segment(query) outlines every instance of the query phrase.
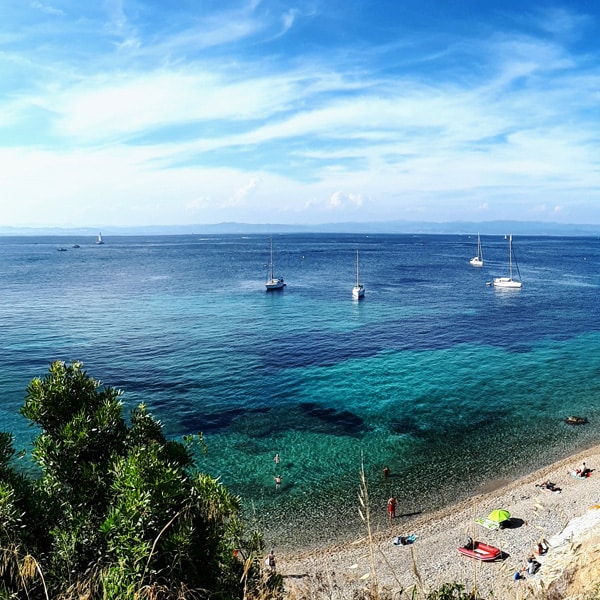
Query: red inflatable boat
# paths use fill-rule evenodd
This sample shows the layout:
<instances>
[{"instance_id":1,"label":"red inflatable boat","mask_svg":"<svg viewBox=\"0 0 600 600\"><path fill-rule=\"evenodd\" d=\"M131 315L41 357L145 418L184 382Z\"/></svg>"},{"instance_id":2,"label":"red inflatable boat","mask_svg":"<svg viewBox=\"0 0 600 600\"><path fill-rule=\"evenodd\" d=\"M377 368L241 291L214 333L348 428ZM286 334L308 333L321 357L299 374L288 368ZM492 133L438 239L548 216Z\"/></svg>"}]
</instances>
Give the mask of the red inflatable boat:
<instances>
[{"instance_id":1,"label":"red inflatable boat","mask_svg":"<svg viewBox=\"0 0 600 600\"><path fill-rule=\"evenodd\" d=\"M469 540L469 541L465 546L459 547L458 551L463 555L482 561L493 561L500 557L502 553L500 549L486 544L482 542Z\"/></svg>"}]
</instances>

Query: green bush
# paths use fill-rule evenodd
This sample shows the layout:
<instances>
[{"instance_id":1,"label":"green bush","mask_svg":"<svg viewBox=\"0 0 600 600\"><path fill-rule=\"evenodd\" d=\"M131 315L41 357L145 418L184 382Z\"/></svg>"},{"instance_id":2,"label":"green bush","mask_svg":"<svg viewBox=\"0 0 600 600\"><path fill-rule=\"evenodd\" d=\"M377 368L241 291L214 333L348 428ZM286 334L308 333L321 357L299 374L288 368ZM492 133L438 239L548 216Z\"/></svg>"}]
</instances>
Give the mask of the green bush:
<instances>
[{"instance_id":1,"label":"green bush","mask_svg":"<svg viewBox=\"0 0 600 600\"><path fill-rule=\"evenodd\" d=\"M428 593L427 600L479 600L479 596L476 591L467 592L464 585L456 583L445 583L438 589Z\"/></svg>"},{"instance_id":2,"label":"green bush","mask_svg":"<svg viewBox=\"0 0 600 600\"><path fill-rule=\"evenodd\" d=\"M215 479L194 470L193 444L203 444L201 435L187 437L182 443L165 439L161 426L141 404L132 411L129 425L123 418L119 391L90 378L79 363L54 362L45 378L36 378L30 383L21 413L40 429L33 446L32 456L39 469L39 477L19 475L12 466L14 455L11 435L0 433L0 597L117 599L218 597L223 599L247 597L260 588L260 556L263 550L260 534L247 535L239 517L240 500Z\"/></svg>"}]
</instances>

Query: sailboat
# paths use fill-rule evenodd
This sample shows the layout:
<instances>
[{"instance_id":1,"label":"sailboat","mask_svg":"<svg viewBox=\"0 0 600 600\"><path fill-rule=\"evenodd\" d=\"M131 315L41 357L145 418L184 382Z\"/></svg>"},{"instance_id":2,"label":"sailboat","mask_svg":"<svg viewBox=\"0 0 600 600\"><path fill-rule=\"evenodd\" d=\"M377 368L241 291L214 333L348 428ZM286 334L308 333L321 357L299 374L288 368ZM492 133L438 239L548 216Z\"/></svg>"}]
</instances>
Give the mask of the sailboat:
<instances>
[{"instance_id":1,"label":"sailboat","mask_svg":"<svg viewBox=\"0 0 600 600\"><path fill-rule=\"evenodd\" d=\"M364 285L360 284L359 275L359 255L357 249L356 254L356 283L352 290L352 295L354 299L360 299L364 297L365 291Z\"/></svg>"},{"instance_id":2,"label":"sailboat","mask_svg":"<svg viewBox=\"0 0 600 600\"><path fill-rule=\"evenodd\" d=\"M502 277L494 278L493 283L494 287L505 288L521 288L522 282L518 280L513 279L512 268L513 259L512 238L512 234L510 234L508 239L509 239L509 277ZM516 265L517 269L518 273L518 265ZM520 272L519 274L519 280L520 278Z\"/></svg>"},{"instance_id":3,"label":"sailboat","mask_svg":"<svg viewBox=\"0 0 600 600\"><path fill-rule=\"evenodd\" d=\"M265 285L267 291L279 290L283 289L286 285L283 278L274 276L273 254L273 250L272 237L271 239L270 256L269 271L268 278Z\"/></svg>"},{"instance_id":4,"label":"sailboat","mask_svg":"<svg viewBox=\"0 0 600 600\"><path fill-rule=\"evenodd\" d=\"M104 241L103 241L101 232L100 232L97 239L96 244L100 245L104 244Z\"/></svg>"},{"instance_id":5,"label":"sailboat","mask_svg":"<svg viewBox=\"0 0 600 600\"><path fill-rule=\"evenodd\" d=\"M483 265L483 260L481 243L479 234L478 232L477 249L477 256L473 257L470 261L470 265L474 267L482 267Z\"/></svg>"}]
</instances>

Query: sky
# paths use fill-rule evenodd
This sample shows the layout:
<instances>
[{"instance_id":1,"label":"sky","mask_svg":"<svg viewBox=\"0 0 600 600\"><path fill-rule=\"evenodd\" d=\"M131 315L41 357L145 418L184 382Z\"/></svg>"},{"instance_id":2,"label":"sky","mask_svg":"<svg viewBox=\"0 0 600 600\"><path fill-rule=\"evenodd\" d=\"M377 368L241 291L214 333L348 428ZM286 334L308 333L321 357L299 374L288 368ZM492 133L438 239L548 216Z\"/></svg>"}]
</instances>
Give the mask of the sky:
<instances>
[{"instance_id":1,"label":"sky","mask_svg":"<svg viewBox=\"0 0 600 600\"><path fill-rule=\"evenodd\" d=\"M434 222L510 220L600 224L600 4L595 0L544 1L502 0L95 0L0 0L0 226L45 226L78 227L212 224L230 221L250 223L309 224L405 220Z\"/></svg>"}]
</instances>

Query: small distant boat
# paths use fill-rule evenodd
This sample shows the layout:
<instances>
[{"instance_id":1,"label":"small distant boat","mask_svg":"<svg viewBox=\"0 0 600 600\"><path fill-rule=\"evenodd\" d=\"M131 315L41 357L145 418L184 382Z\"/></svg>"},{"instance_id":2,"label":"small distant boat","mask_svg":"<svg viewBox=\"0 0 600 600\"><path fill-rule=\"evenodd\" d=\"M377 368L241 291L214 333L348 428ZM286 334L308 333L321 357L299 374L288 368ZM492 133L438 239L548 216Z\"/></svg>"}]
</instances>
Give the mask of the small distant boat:
<instances>
[{"instance_id":1,"label":"small distant boat","mask_svg":"<svg viewBox=\"0 0 600 600\"><path fill-rule=\"evenodd\" d=\"M269 271L267 280L265 285L267 291L282 290L286 285L283 278L274 276L273 251L272 237L271 239L270 248L270 256Z\"/></svg>"},{"instance_id":2,"label":"small distant boat","mask_svg":"<svg viewBox=\"0 0 600 600\"><path fill-rule=\"evenodd\" d=\"M58 246L57 251L62 252L66 252L67 250L67 249L63 247L59 247Z\"/></svg>"},{"instance_id":3,"label":"small distant boat","mask_svg":"<svg viewBox=\"0 0 600 600\"><path fill-rule=\"evenodd\" d=\"M73 243L72 248L80 248L80 245L78 244L74 244Z\"/></svg>"},{"instance_id":4,"label":"small distant boat","mask_svg":"<svg viewBox=\"0 0 600 600\"><path fill-rule=\"evenodd\" d=\"M483 265L483 258L480 237L479 233L478 232L477 245L477 256L473 257L470 261L470 265L474 267L482 267Z\"/></svg>"},{"instance_id":5,"label":"small distant boat","mask_svg":"<svg viewBox=\"0 0 600 600\"><path fill-rule=\"evenodd\" d=\"M365 290L364 285L360 284L359 275L359 254L357 249L356 254L356 283L352 290L352 295L354 299L359 299L364 298Z\"/></svg>"},{"instance_id":6,"label":"small distant boat","mask_svg":"<svg viewBox=\"0 0 600 600\"><path fill-rule=\"evenodd\" d=\"M521 288L522 284L520 280L520 272L519 275L519 280L513 279L513 258L514 254L512 246L512 234L510 234L508 240L509 238L509 273L508 277L502 277L494 278L493 283L494 287L503 288ZM515 258L515 265L519 273L518 266Z\"/></svg>"},{"instance_id":7,"label":"small distant boat","mask_svg":"<svg viewBox=\"0 0 600 600\"><path fill-rule=\"evenodd\" d=\"M100 232L97 239L96 244L100 245L104 244L104 241L103 241L101 232Z\"/></svg>"}]
</instances>

